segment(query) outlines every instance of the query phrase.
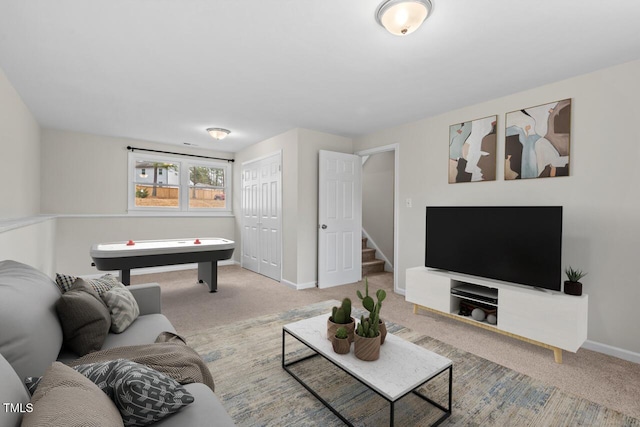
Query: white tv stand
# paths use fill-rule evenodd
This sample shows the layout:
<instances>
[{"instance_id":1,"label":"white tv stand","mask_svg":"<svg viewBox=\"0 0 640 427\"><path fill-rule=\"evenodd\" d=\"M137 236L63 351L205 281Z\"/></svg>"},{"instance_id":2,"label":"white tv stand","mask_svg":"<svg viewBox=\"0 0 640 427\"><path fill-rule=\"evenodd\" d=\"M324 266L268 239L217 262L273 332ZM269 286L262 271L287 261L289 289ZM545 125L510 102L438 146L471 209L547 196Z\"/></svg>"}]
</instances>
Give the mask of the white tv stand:
<instances>
[{"instance_id":1,"label":"white tv stand","mask_svg":"<svg viewBox=\"0 0 640 427\"><path fill-rule=\"evenodd\" d=\"M457 273L429 269L424 266L406 269L406 301L414 303L414 314L420 309L432 311L461 321L553 350L556 363L562 363L562 350L576 352L587 339L588 295L573 296L554 291L544 291L521 285ZM497 324L493 325L486 322L479 322L469 317L458 315L461 300L480 301L471 297L451 294L451 290L459 282L474 284L496 289L498 293L497 310Z\"/></svg>"}]
</instances>

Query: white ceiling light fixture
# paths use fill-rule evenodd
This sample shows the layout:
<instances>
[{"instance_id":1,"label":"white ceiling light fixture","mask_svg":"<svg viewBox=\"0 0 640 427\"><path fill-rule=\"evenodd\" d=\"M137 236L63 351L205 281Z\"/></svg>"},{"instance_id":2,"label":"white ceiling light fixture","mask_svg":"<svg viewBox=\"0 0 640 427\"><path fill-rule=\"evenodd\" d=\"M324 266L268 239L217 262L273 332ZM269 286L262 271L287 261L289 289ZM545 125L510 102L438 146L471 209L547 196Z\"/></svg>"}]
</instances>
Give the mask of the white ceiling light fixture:
<instances>
[{"instance_id":1,"label":"white ceiling light fixture","mask_svg":"<svg viewBox=\"0 0 640 427\"><path fill-rule=\"evenodd\" d=\"M417 30L431 12L433 8L432 4L430 0L385 0L379 7L376 13L376 18L377 22L394 35L405 36Z\"/></svg>"},{"instance_id":2,"label":"white ceiling light fixture","mask_svg":"<svg viewBox=\"0 0 640 427\"><path fill-rule=\"evenodd\" d=\"M207 132L209 133L211 137L217 140L221 140L225 138L226 138L226 136L230 134L230 131L226 129L220 128L206 128Z\"/></svg>"}]
</instances>

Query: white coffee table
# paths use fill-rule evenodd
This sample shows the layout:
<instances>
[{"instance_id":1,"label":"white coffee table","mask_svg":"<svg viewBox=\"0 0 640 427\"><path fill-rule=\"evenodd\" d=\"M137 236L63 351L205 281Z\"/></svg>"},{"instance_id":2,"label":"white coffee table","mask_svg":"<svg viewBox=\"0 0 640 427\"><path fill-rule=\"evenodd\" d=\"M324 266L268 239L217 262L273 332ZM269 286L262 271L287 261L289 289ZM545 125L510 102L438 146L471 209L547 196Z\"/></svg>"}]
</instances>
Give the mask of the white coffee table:
<instances>
[{"instance_id":1,"label":"white coffee table","mask_svg":"<svg viewBox=\"0 0 640 427\"><path fill-rule=\"evenodd\" d=\"M288 324L283 327L282 346L282 367L347 425L353 425L288 367L319 355L332 363L385 399L390 403L390 425L394 426L394 403L411 392L445 412L433 425L438 425L451 415L452 393L452 361L392 334L388 334L380 352L380 358L375 361L363 361L355 357L353 350L344 356L334 352L331 343L326 336L326 323L330 313ZM448 407L444 407L418 392L417 389L445 371L449 372ZM315 353L292 361L286 361L286 335L292 336Z\"/></svg>"}]
</instances>

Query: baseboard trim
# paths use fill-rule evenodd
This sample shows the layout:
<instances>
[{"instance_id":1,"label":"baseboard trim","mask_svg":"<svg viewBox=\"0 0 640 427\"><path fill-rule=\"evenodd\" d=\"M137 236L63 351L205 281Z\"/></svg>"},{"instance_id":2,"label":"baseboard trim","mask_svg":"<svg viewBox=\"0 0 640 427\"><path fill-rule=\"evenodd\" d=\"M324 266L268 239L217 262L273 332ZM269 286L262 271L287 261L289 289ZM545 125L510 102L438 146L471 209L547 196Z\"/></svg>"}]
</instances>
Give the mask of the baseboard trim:
<instances>
[{"instance_id":1,"label":"baseboard trim","mask_svg":"<svg viewBox=\"0 0 640 427\"><path fill-rule=\"evenodd\" d=\"M581 348L583 348L601 353L615 357L635 363L640 364L640 353L633 352L628 350L593 341L587 339Z\"/></svg>"},{"instance_id":2,"label":"baseboard trim","mask_svg":"<svg viewBox=\"0 0 640 427\"><path fill-rule=\"evenodd\" d=\"M146 274L160 273L193 269L197 269L198 265L197 263L186 264L163 266L134 269L130 271L131 276L134 276ZM117 276L120 272L116 270L114 271L102 271L96 274L84 275L80 276L84 278L99 278L105 274L109 273ZM218 261L219 266L240 264L233 260L224 260L222 261Z\"/></svg>"},{"instance_id":3,"label":"baseboard trim","mask_svg":"<svg viewBox=\"0 0 640 427\"><path fill-rule=\"evenodd\" d=\"M290 288L296 290L302 290L307 289L314 288L317 286L317 282L311 282L299 284L296 284L290 281L283 279L282 278L281 283Z\"/></svg>"}]
</instances>

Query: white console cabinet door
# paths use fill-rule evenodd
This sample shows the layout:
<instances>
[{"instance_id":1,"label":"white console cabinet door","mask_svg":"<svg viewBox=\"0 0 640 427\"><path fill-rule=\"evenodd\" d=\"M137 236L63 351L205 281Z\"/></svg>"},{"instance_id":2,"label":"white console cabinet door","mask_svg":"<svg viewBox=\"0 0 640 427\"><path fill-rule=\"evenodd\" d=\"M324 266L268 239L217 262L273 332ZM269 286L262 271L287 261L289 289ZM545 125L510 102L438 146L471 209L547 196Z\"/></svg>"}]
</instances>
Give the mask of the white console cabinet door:
<instances>
[{"instance_id":1,"label":"white console cabinet door","mask_svg":"<svg viewBox=\"0 0 640 427\"><path fill-rule=\"evenodd\" d=\"M561 293L547 293L532 289L500 287L499 291L498 328L502 330L576 353L587 337L588 295L583 295L579 297L566 295Z\"/></svg>"},{"instance_id":2,"label":"white console cabinet door","mask_svg":"<svg viewBox=\"0 0 640 427\"><path fill-rule=\"evenodd\" d=\"M406 286L405 297L406 301L443 312L450 313L451 305L451 299L450 295L451 287L451 281L449 277L429 273L426 267L415 267L406 270Z\"/></svg>"}]
</instances>

